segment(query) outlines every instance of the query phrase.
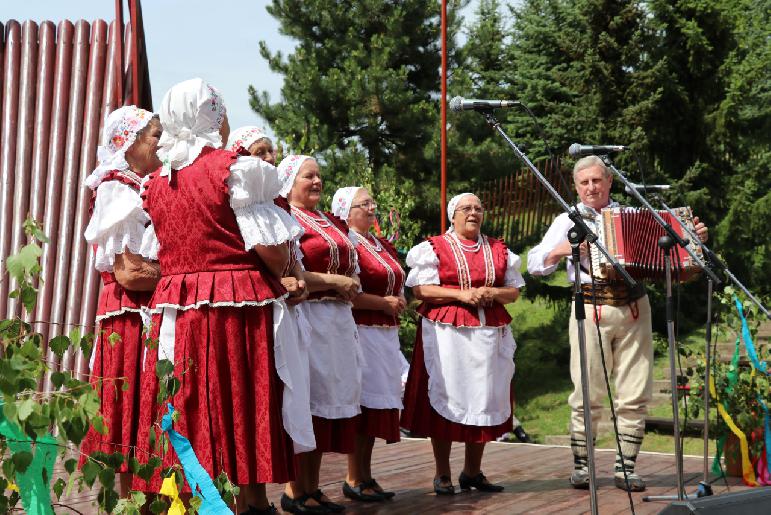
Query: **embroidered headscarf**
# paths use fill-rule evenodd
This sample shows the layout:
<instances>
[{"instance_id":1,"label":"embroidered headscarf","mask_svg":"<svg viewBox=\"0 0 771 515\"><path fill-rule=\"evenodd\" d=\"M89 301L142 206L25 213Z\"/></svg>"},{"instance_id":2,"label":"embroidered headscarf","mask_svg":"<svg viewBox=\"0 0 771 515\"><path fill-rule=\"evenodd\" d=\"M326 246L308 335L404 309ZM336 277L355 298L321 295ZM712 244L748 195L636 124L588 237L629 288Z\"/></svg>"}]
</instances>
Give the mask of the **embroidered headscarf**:
<instances>
[{"instance_id":1,"label":"embroidered headscarf","mask_svg":"<svg viewBox=\"0 0 771 515\"><path fill-rule=\"evenodd\" d=\"M231 131L226 147L230 151L237 152L240 148L248 151L252 144L261 139L268 137L264 129L256 126L246 126L238 128L235 131Z\"/></svg>"},{"instance_id":2,"label":"embroidered headscarf","mask_svg":"<svg viewBox=\"0 0 771 515\"><path fill-rule=\"evenodd\" d=\"M361 187L359 186L352 187L344 187L337 190L333 197L332 204L332 213L345 221L347 221L353 200L356 194Z\"/></svg>"},{"instance_id":3,"label":"embroidered headscarf","mask_svg":"<svg viewBox=\"0 0 771 515\"><path fill-rule=\"evenodd\" d=\"M218 148L222 147L222 140L219 133L226 111L222 98L218 91L200 78L194 78L174 85L165 93L160 110L160 120L163 127L163 134L160 139L158 155L163 163L162 176L169 175L171 169L178 170L192 163L198 156L203 148L207 146Z\"/></svg>"},{"instance_id":4,"label":"embroidered headscarf","mask_svg":"<svg viewBox=\"0 0 771 515\"><path fill-rule=\"evenodd\" d=\"M138 133L147 126L155 114L132 105L121 107L113 111L106 117L102 132L102 143L98 148L97 153L98 165L86 179L85 184L93 190L97 188L107 174L113 170L122 171L129 170L129 166L125 159L125 153L133 144Z\"/></svg>"},{"instance_id":5,"label":"embroidered headscarf","mask_svg":"<svg viewBox=\"0 0 771 515\"><path fill-rule=\"evenodd\" d=\"M309 159L313 159L312 157L305 155L289 155L282 160L278 167L278 171L279 179L282 183L282 187L278 194L285 198L286 198L291 190L296 176L304 162Z\"/></svg>"}]
</instances>

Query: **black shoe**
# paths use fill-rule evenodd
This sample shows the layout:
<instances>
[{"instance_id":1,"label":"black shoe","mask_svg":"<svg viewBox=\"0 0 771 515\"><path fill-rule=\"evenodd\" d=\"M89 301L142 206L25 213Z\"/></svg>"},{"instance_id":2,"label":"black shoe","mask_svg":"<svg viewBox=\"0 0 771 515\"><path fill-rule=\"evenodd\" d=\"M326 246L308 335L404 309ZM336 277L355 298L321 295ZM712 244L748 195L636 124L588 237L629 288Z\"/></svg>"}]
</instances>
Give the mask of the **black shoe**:
<instances>
[{"instance_id":1,"label":"black shoe","mask_svg":"<svg viewBox=\"0 0 771 515\"><path fill-rule=\"evenodd\" d=\"M263 509L259 509L251 505L248 505L248 510L239 515L271 515L278 514L278 511L275 506L271 503L268 507Z\"/></svg>"},{"instance_id":2,"label":"black shoe","mask_svg":"<svg viewBox=\"0 0 771 515\"><path fill-rule=\"evenodd\" d=\"M454 487L451 482L451 479L447 476L441 476L433 480L434 491L436 495L454 495L455 491ZM449 486L443 486L442 483L449 483Z\"/></svg>"},{"instance_id":3,"label":"black shoe","mask_svg":"<svg viewBox=\"0 0 771 515\"><path fill-rule=\"evenodd\" d=\"M324 501L323 498L325 494L318 488L313 494L310 494L310 497L317 501L321 506L327 510L327 513L339 513L345 511L345 506L341 504L335 503L331 501Z\"/></svg>"},{"instance_id":4,"label":"black shoe","mask_svg":"<svg viewBox=\"0 0 771 515\"><path fill-rule=\"evenodd\" d=\"M524 428L520 425L515 428L512 432L519 442L524 443L532 443L532 441L528 434L525 432Z\"/></svg>"},{"instance_id":5,"label":"black shoe","mask_svg":"<svg viewBox=\"0 0 771 515\"><path fill-rule=\"evenodd\" d=\"M489 492L500 492L504 490L504 487L500 485L493 485L488 481L482 472L478 473L474 478L467 476L463 471L459 476L459 485L462 490L469 490L473 487L480 491Z\"/></svg>"},{"instance_id":6,"label":"black shoe","mask_svg":"<svg viewBox=\"0 0 771 515\"><path fill-rule=\"evenodd\" d=\"M367 483L363 482L356 486L352 486L346 481L343 482L342 491L343 495L348 498L353 500L367 502L382 502L386 498L379 493L371 494L364 493L364 490L373 489L371 485L370 487Z\"/></svg>"},{"instance_id":7,"label":"black shoe","mask_svg":"<svg viewBox=\"0 0 771 515\"><path fill-rule=\"evenodd\" d=\"M309 506L305 504L311 496L306 494L294 499L290 498L285 492L281 498L280 503L282 510L286 512L293 513L325 514L331 513L324 505L313 505Z\"/></svg>"},{"instance_id":8,"label":"black shoe","mask_svg":"<svg viewBox=\"0 0 771 515\"><path fill-rule=\"evenodd\" d=\"M384 491L374 478L370 479L370 480L363 482L364 489L371 489L375 491L380 495L384 497L384 499L392 499L396 495L395 492L388 491Z\"/></svg>"}]
</instances>

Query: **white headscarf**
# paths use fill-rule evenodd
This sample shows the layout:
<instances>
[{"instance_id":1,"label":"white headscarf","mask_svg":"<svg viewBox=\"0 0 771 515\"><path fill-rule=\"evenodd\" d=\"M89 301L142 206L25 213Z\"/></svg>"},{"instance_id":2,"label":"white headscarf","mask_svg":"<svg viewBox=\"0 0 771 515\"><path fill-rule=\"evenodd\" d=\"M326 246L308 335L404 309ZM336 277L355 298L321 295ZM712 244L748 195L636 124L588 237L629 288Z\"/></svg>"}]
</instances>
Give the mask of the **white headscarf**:
<instances>
[{"instance_id":1,"label":"white headscarf","mask_svg":"<svg viewBox=\"0 0 771 515\"><path fill-rule=\"evenodd\" d=\"M125 153L133 144L138 133L145 128L154 115L150 112L132 105L121 107L113 111L106 117L102 133L102 144L98 148L97 153L98 165L86 179L85 184L94 191L98 187L105 175L114 170L121 171L127 170L129 166L125 159Z\"/></svg>"},{"instance_id":2,"label":"white headscarf","mask_svg":"<svg viewBox=\"0 0 771 515\"><path fill-rule=\"evenodd\" d=\"M279 195L286 198L291 190L296 176L304 162L309 159L313 159L312 157L305 155L289 155L282 160L278 167L278 171L279 179L282 183L282 187L279 193Z\"/></svg>"},{"instance_id":3,"label":"white headscarf","mask_svg":"<svg viewBox=\"0 0 771 515\"><path fill-rule=\"evenodd\" d=\"M456 208L460 200L465 196L469 195L474 197L478 199L478 197L473 193L469 192L466 192L456 195L449 200L447 207L447 216L450 221L454 216Z\"/></svg>"},{"instance_id":4,"label":"white headscarf","mask_svg":"<svg viewBox=\"0 0 771 515\"><path fill-rule=\"evenodd\" d=\"M200 78L195 78L174 85L164 95L160 111L160 120L163 127L163 134L160 139L158 154L164 164L161 176L169 175L171 169L178 170L192 163L198 156L205 145L220 149L222 141L219 131L226 113L224 103L218 91Z\"/></svg>"},{"instance_id":5,"label":"white headscarf","mask_svg":"<svg viewBox=\"0 0 771 515\"><path fill-rule=\"evenodd\" d=\"M231 132L227 143L226 148L236 153L240 148L248 151L252 144L263 138L267 138L267 135L264 129L256 126L243 126Z\"/></svg>"},{"instance_id":6,"label":"white headscarf","mask_svg":"<svg viewBox=\"0 0 771 515\"><path fill-rule=\"evenodd\" d=\"M337 190L333 197L332 204L332 213L345 221L347 221L353 200L356 194L361 187L359 186L355 186L351 187L344 187Z\"/></svg>"}]
</instances>

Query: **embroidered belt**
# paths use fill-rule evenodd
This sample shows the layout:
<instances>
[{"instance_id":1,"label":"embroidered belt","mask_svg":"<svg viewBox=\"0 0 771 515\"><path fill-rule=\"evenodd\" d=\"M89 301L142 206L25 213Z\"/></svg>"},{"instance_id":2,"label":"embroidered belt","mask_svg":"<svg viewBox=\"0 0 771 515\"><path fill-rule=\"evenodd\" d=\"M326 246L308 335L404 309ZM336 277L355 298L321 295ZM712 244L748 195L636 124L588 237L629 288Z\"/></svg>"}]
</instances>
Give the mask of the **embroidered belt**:
<instances>
[{"instance_id":1,"label":"embroidered belt","mask_svg":"<svg viewBox=\"0 0 771 515\"><path fill-rule=\"evenodd\" d=\"M646 293L643 285L638 282L636 286L630 289L624 282L597 282L596 280L593 293L591 283L584 283L581 285L585 303L595 303L599 305L624 306L644 296Z\"/></svg>"}]
</instances>

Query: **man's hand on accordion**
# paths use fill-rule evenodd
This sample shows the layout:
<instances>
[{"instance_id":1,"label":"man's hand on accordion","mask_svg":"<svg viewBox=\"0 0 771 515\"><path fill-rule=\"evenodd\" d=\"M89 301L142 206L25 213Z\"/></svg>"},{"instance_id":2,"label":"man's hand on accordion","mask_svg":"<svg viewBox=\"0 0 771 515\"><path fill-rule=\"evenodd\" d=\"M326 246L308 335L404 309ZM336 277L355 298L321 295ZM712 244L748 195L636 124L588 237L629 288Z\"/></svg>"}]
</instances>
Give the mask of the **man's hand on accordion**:
<instances>
[{"instance_id":1,"label":"man's hand on accordion","mask_svg":"<svg viewBox=\"0 0 771 515\"><path fill-rule=\"evenodd\" d=\"M708 239L708 228L703 222L702 223L696 215L693 218L694 227L697 235L702 243L706 243Z\"/></svg>"},{"instance_id":2,"label":"man's hand on accordion","mask_svg":"<svg viewBox=\"0 0 771 515\"><path fill-rule=\"evenodd\" d=\"M572 255L572 248L569 241L566 239L555 246L555 247L547 256L544 261L545 266L551 266L559 262L563 258ZM579 245L580 253L582 258L588 255L589 251L588 242L584 241Z\"/></svg>"}]
</instances>

